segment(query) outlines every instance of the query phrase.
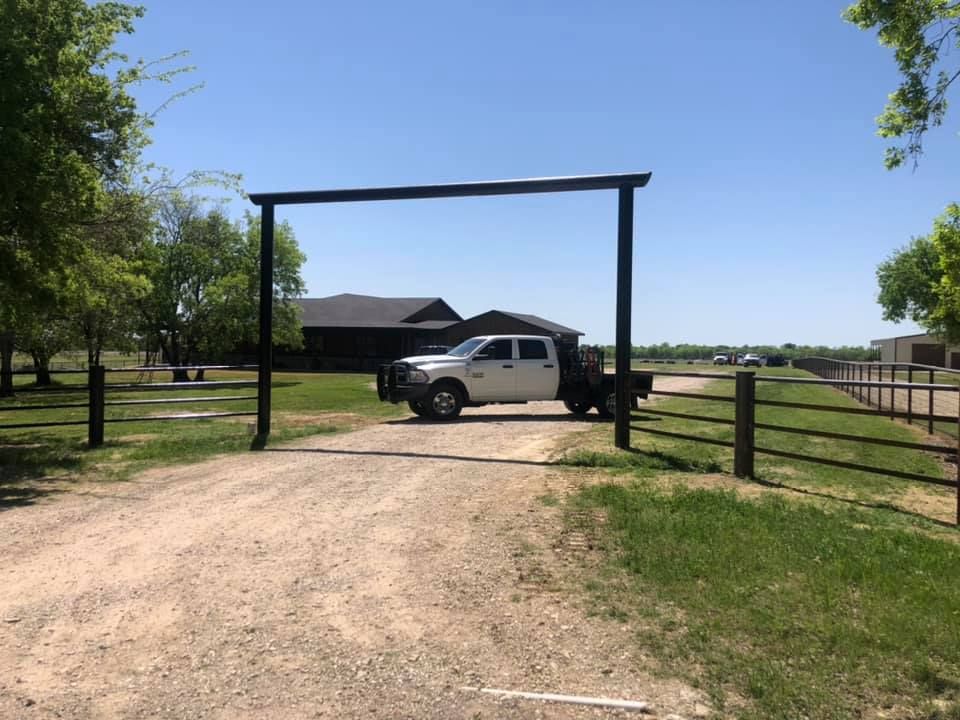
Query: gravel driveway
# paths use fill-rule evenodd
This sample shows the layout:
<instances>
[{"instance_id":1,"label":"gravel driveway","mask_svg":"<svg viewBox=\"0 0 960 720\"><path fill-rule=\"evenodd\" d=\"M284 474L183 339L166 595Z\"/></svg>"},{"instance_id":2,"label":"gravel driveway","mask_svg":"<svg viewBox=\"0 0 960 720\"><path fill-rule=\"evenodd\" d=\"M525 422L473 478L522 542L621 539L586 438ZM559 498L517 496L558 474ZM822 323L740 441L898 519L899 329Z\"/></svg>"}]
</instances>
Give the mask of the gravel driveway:
<instances>
[{"instance_id":1,"label":"gravel driveway","mask_svg":"<svg viewBox=\"0 0 960 720\"><path fill-rule=\"evenodd\" d=\"M588 616L577 572L589 557L564 540L560 512L539 498L566 493L579 475L547 463L558 438L593 426L563 413L559 402L466 410L460 422L439 425L412 418L387 422L349 434L314 437L291 446L150 472L128 483L100 485L49 502L0 513L0 718L266 718L377 717L389 718L596 717L602 711L519 700L502 700L461 689L466 686L591 695L650 701L657 717L705 715L701 695L679 683L650 676L650 661L636 653L632 626ZM700 382L676 379L676 389Z\"/></svg>"}]
</instances>

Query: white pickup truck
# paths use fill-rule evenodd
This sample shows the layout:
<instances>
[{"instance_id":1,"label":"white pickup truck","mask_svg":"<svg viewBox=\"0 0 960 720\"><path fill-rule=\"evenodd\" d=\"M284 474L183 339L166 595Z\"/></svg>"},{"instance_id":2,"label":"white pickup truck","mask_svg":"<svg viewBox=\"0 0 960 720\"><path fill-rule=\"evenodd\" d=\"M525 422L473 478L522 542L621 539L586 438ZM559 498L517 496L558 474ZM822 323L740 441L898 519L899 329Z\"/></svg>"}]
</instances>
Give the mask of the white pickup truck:
<instances>
[{"instance_id":1,"label":"white pickup truck","mask_svg":"<svg viewBox=\"0 0 960 720\"><path fill-rule=\"evenodd\" d=\"M491 403L522 403L539 400L562 400L569 411L584 415L594 406L604 418L613 417L615 405L614 376L604 373L602 352L595 348L579 348L574 345L563 345L552 337L525 335L491 335L471 338L442 355L408 357L380 367L377 384L380 400L395 403L406 401L412 411L421 416L437 420L449 420L458 417L463 407L476 407ZM645 397L652 386L652 375L632 373L631 397Z\"/></svg>"}]
</instances>

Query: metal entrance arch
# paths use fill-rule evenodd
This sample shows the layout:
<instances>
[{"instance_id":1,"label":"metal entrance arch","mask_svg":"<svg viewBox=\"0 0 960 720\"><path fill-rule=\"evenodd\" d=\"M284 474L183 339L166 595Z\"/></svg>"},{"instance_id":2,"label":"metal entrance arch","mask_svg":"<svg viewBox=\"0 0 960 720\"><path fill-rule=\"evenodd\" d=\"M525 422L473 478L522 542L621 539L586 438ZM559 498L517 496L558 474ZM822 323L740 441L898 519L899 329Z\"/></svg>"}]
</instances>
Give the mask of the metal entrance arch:
<instances>
[{"instance_id":1,"label":"metal entrance arch","mask_svg":"<svg viewBox=\"0 0 960 720\"><path fill-rule=\"evenodd\" d=\"M651 172L507 180L433 185L249 194L250 200L261 209L258 408L257 433L258 445L265 443L270 431L271 415L273 265L275 205L284 205L526 194L612 189L618 190L617 287L616 298L616 381L615 446L622 449L629 448L630 395L629 384L631 337L632 263L634 200L634 189L646 186L651 176Z\"/></svg>"}]
</instances>

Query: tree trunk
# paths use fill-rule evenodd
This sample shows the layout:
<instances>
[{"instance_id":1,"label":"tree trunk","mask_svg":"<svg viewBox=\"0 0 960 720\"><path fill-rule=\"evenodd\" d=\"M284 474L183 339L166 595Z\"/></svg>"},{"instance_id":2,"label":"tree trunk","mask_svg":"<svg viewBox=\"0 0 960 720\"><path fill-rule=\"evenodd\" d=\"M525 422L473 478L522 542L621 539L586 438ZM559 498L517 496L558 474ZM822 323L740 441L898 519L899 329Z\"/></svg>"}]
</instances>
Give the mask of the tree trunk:
<instances>
[{"instance_id":1,"label":"tree trunk","mask_svg":"<svg viewBox=\"0 0 960 720\"><path fill-rule=\"evenodd\" d=\"M13 396L12 368L13 350L13 343L14 337L12 332L8 332L0 331L0 397L9 397Z\"/></svg>"},{"instance_id":2,"label":"tree trunk","mask_svg":"<svg viewBox=\"0 0 960 720\"><path fill-rule=\"evenodd\" d=\"M169 337L169 342L162 344L162 350L166 360L172 366L172 382L189 382L190 378L186 370L174 367L181 364L181 347L176 333L171 333Z\"/></svg>"},{"instance_id":3,"label":"tree trunk","mask_svg":"<svg viewBox=\"0 0 960 720\"><path fill-rule=\"evenodd\" d=\"M196 374L194 380L200 382L200 381L204 381L204 371L205 370L201 369L196 371Z\"/></svg>"},{"instance_id":4,"label":"tree trunk","mask_svg":"<svg viewBox=\"0 0 960 720\"><path fill-rule=\"evenodd\" d=\"M48 386L52 384L52 381L49 369L49 357L40 353L32 352L36 382L36 386Z\"/></svg>"}]
</instances>

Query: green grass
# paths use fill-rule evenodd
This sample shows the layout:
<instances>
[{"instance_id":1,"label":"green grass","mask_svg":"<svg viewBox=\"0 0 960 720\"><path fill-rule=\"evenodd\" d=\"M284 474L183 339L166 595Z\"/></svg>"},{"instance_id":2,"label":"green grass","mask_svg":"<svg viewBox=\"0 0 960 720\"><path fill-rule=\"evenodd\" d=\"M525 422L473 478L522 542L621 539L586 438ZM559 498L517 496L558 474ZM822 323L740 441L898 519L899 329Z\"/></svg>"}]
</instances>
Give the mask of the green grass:
<instances>
[{"instance_id":1,"label":"green grass","mask_svg":"<svg viewBox=\"0 0 960 720\"><path fill-rule=\"evenodd\" d=\"M960 717L960 595L955 586L960 573L960 534L951 526L954 490L876 475L757 454L756 481L732 479L732 449L632 432L632 452L612 451L607 428L597 430L588 448L572 449L563 462L571 465L607 468L618 480L584 488L566 500L566 521L594 537L606 562L586 565L586 585L595 614L637 626L636 643L646 655L656 658L664 675L681 677L708 693L716 707L731 716L746 718L813 718L890 717L932 720ZM756 445L944 478L944 464L934 455L925 452L757 430ZM915 442L928 441L924 431L887 418L758 406L757 422ZM830 388L757 381L757 398L857 408L852 398ZM732 441L732 426L648 415L633 425ZM650 408L730 419L734 418L734 404L670 397ZM733 381L717 380L694 392L733 397ZM906 495L919 490L938 510L913 511ZM802 371L763 368L758 374L807 376ZM709 488L713 482L737 491Z\"/></svg>"},{"instance_id":2,"label":"green grass","mask_svg":"<svg viewBox=\"0 0 960 720\"><path fill-rule=\"evenodd\" d=\"M888 469L922 474L935 478L944 478L943 462L932 454L892 447L826 439L766 430L756 430L756 446ZM880 475L776 458L758 453L755 458L756 477L761 481L810 490L842 490L846 495L865 500L895 497L918 484ZM910 442L929 442L930 438L920 429L882 417L758 406L755 420L760 423ZM677 469L732 472L732 451L722 447L660 437L635 431L631 435L631 447L674 464ZM854 408L863 407L851 398L829 387L777 383L757 381L757 400L774 400ZM644 427L733 442L733 426L646 415L643 419L634 421L634 427ZM672 398L657 404L652 408L725 419L734 419L734 403ZM734 397L733 381L714 380L697 393ZM782 368L762 368L758 374L809 377L806 372ZM923 485L932 494L951 495L951 489ZM590 464L591 459L575 453L568 459L577 464ZM594 457L593 464L603 464ZM644 464L647 458L635 461Z\"/></svg>"},{"instance_id":3,"label":"green grass","mask_svg":"<svg viewBox=\"0 0 960 720\"><path fill-rule=\"evenodd\" d=\"M0 507L28 503L44 495L61 491L78 479L121 480L149 467L200 460L213 455L250 449L253 436L247 427L257 419L251 416L219 419L106 423L104 446L94 449L86 448L86 426L11 430L0 430ZM374 376L343 374L275 373L272 399L273 421L270 443L278 443L315 434L347 430L371 419L398 416L403 412L399 407L380 402L371 386ZM20 392L13 400L0 400L0 424L70 420L86 421L86 408L17 412L3 411L13 406L49 403L86 403L87 391L45 394ZM113 406L106 409L106 419L210 411L255 412L256 400L217 403L205 401L170 405ZM256 395L255 387L224 390L196 389L172 391L134 392L108 391L107 401L116 400ZM206 379L254 379L254 373L212 372ZM85 382L85 375L56 375L57 382L66 385ZM108 383L132 382L136 374L108 374ZM169 382L168 373L155 374L154 382ZM17 376L17 384L29 384L30 376Z\"/></svg>"},{"instance_id":4,"label":"green grass","mask_svg":"<svg viewBox=\"0 0 960 720\"><path fill-rule=\"evenodd\" d=\"M663 492L646 479L623 484L587 487L572 500L571 522L590 525L597 509L605 511L606 523L590 526L609 556L607 572L591 580L596 612L614 618L636 618L643 629L636 634L636 643L659 659L666 674L678 675L707 690L715 704L742 718L825 718L872 717L879 708L894 708L887 717L924 718L955 717L960 708L960 596L954 584L960 573L960 546L901 528L873 526L873 514L847 506L828 510L771 496L749 501L729 491L677 489Z\"/></svg>"}]
</instances>

